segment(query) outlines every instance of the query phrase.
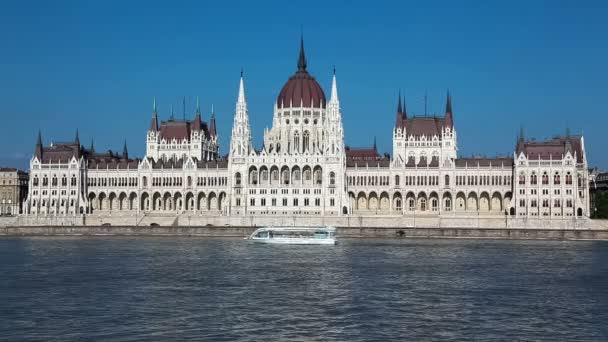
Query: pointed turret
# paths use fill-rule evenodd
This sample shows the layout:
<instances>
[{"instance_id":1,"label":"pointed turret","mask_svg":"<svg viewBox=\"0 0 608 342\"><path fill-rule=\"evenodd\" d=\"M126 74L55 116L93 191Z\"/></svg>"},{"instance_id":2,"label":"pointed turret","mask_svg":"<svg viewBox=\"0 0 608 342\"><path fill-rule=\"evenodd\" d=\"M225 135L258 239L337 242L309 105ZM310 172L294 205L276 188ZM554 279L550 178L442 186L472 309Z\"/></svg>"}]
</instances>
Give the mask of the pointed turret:
<instances>
[{"instance_id":1,"label":"pointed turret","mask_svg":"<svg viewBox=\"0 0 608 342\"><path fill-rule=\"evenodd\" d=\"M75 139L74 143L80 147L79 132L79 131L80 130L76 129Z\"/></svg>"},{"instance_id":2,"label":"pointed turret","mask_svg":"<svg viewBox=\"0 0 608 342\"><path fill-rule=\"evenodd\" d=\"M96 153L95 152L94 146L94 142L92 138L91 141L89 152L92 154Z\"/></svg>"},{"instance_id":3,"label":"pointed turret","mask_svg":"<svg viewBox=\"0 0 608 342\"><path fill-rule=\"evenodd\" d=\"M402 116L405 121L407 118L407 110L406 105L405 96L403 96L403 116Z\"/></svg>"},{"instance_id":4,"label":"pointed turret","mask_svg":"<svg viewBox=\"0 0 608 342\"><path fill-rule=\"evenodd\" d=\"M212 137L217 136L216 125L215 114L214 110L214 106L212 104L211 112L210 123L209 132Z\"/></svg>"},{"instance_id":5,"label":"pointed turret","mask_svg":"<svg viewBox=\"0 0 608 342\"><path fill-rule=\"evenodd\" d=\"M516 150L518 154L524 150L525 140L523 124L520 127L520 132L519 132L517 141L516 146Z\"/></svg>"},{"instance_id":6,"label":"pointed turret","mask_svg":"<svg viewBox=\"0 0 608 342\"><path fill-rule=\"evenodd\" d=\"M125 159L128 159L128 154L127 143L126 139L125 139L123 147L123 153L122 157Z\"/></svg>"},{"instance_id":7,"label":"pointed turret","mask_svg":"<svg viewBox=\"0 0 608 342\"><path fill-rule=\"evenodd\" d=\"M42 158L43 151L42 138L40 130L39 130L38 134L37 141L35 148L35 155L40 161Z\"/></svg>"},{"instance_id":8,"label":"pointed turret","mask_svg":"<svg viewBox=\"0 0 608 342\"><path fill-rule=\"evenodd\" d=\"M337 87L336 75L335 68L333 70L332 84L331 88L330 103L335 103L339 101Z\"/></svg>"},{"instance_id":9,"label":"pointed turret","mask_svg":"<svg viewBox=\"0 0 608 342\"><path fill-rule=\"evenodd\" d=\"M377 147L376 136L374 136L373 149L376 153L377 151Z\"/></svg>"},{"instance_id":10,"label":"pointed turret","mask_svg":"<svg viewBox=\"0 0 608 342\"><path fill-rule=\"evenodd\" d=\"M445 119L445 126L450 128L453 127L453 116L452 107L451 96L448 89L446 102Z\"/></svg>"},{"instance_id":11,"label":"pointed turret","mask_svg":"<svg viewBox=\"0 0 608 342\"><path fill-rule=\"evenodd\" d=\"M235 111L235 115L232 130L230 145L230 157L242 157L248 155L251 150L251 138L250 129L247 106L245 99L243 72L241 71L237 101Z\"/></svg>"},{"instance_id":12,"label":"pointed turret","mask_svg":"<svg viewBox=\"0 0 608 342\"><path fill-rule=\"evenodd\" d=\"M237 105L240 104L246 104L244 87L243 78L243 72L241 69L240 79L238 96L237 101Z\"/></svg>"},{"instance_id":13,"label":"pointed turret","mask_svg":"<svg viewBox=\"0 0 608 342\"><path fill-rule=\"evenodd\" d=\"M395 128L403 126L402 125L403 115L403 110L401 96L401 92L399 89L398 102L396 116Z\"/></svg>"},{"instance_id":14,"label":"pointed turret","mask_svg":"<svg viewBox=\"0 0 608 342\"><path fill-rule=\"evenodd\" d=\"M301 36L300 52L299 55L298 62L297 67L298 65L298 71L302 72L306 72L307 63L306 60L304 49L303 36Z\"/></svg>"},{"instance_id":15,"label":"pointed turret","mask_svg":"<svg viewBox=\"0 0 608 342\"><path fill-rule=\"evenodd\" d=\"M170 121L174 121L174 109L172 104L170 107Z\"/></svg>"},{"instance_id":16,"label":"pointed turret","mask_svg":"<svg viewBox=\"0 0 608 342\"><path fill-rule=\"evenodd\" d=\"M197 132L201 130L202 128L202 122L200 109L200 105L198 96L197 95L196 102L196 108L195 117L192 123L192 130Z\"/></svg>"},{"instance_id":17,"label":"pointed turret","mask_svg":"<svg viewBox=\"0 0 608 342\"><path fill-rule=\"evenodd\" d=\"M570 129L568 128L566 128L565 139L565 151L570 153L573 154L572 142L571 140Z\"/></svg>"},{"instance_id":18,"label":"pointed turret","mask_svg":"<svg viewBox=\"0 0 608 342\"><path fill-rule=\"evenodd\" d=\"M158 114L157 110L156 99L154 98L153 102L153 106L152 117L150 125L150 131L155 132L159 131L158 130Z\"/></svg>"}]
</instances>

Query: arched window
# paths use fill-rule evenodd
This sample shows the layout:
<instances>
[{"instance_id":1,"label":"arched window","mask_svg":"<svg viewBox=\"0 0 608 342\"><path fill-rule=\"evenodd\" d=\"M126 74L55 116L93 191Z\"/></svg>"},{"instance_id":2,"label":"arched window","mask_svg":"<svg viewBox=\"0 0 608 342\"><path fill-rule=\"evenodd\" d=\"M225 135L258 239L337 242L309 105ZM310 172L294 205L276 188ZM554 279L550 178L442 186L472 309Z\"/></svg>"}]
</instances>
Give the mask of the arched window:
<instances>
[{"instance_id":1,"label":"arched window","mask_svg":"<svg viewBox=\"0 0 608 342\"><path fill-rule=\"evenodd\" d=\"M300 139L299 132L297 131L295 131L294 136L294 151L300 151Z\"/></svg>"},{"instance_id":2,"label":"arched window","mask_svg":"<svg viewBox=\"0 0 608 342\"><path fill-rule=\"evenodd\" d=\"M307 131L305 131L303 135L303 151L306 151L310 149L309 143L310 139L310 133Z\"/></svg>"},{"instance_id":3,"label":"arched window","mask_svg":"<svg viewBox=\"0 0 608 342\"><path fill-rule=\"evenodd\" d=\"M554 183L555 185L559 185L561 181L561 178L558 172L556 172L554 176Z\"/></svg>"},{"instance_id":4,"label":"arched window","mask_svg":"<svg viewBox=\"0 0 608 342\"><path fill-rule=\"evenodd\" d=\"M33 180L33 184L34 186L38 186L39 182L39 179L37 175L36 175Z\"/></svg>"},{"instance_id":5,"label":"arched window","mask_svg":"<svg viewBox=\"0 0 608 342\"><path fill-rule=\"evenodd\" d=\"M74 174L71 178L71 186L76 186L77 184L77 180L75 175Z\"/></svg>"},{"instance_id":6,"label":"arched window","mask_svg":"<svg viewBox=\"0 0 608 342\"><path fill-rule=\"evenodd\" d=\"M395 175L395 186L399 186L400 184L400 177L399 175Z\"/></svg>"},{"instance_id":7,"label":"arched window","mask_svg":"<svg viewBox=\"0 0 608 342\"><path fill-rule=\"evenodd\" d=\"M190 187L192 186L192 180L191 176L188 176L187 179L187 186Z\"/></svg>"},{"instance_id":8,"label":"arched window","mask_svg":"<svg viewBox=\"0 0 608 342\"><path fill-rule=\"evenodd\" d=\"M145 175L142 179L143 186L146 187L147 185L147 178Z\"/></svg>"},{"instance_id":9,"label":"arched window","mask_svg":"<svg viewBox=\"0 0 608 342\"><path fill-rule=\"evenodd\" d=\"M420 202L420 207L421 211L425 211L426 209L426 199L422 198Z\"/></svg>"},{"instance_id":10,"label":"arched window","mask_svg":"<svg viewBox=\"0 0 608 342\"><path fill-rule=\"evenodd\" d=\"M63 186L67 186L67 176L64 174L62 177L61 185Z\"/></svg>"},{"instance_id":11,"label":"arched window","mask_svg":"<svg viewBox=\"0 0 608 342\"><path fill-rule=\"evenodd\" d=\"M519 185L525 185L525 176L522 172L519 176Z\"/></svg>"},{"instance_id":12,"label":"arched window","mask_svg":"<svg viewBox=\"0 0 608 342\"><path fill-rule=\"evenodd\" d=\"M547 173L545 173L547 172L543 173L542 178L542 184L544 185L548 185L549 181L549 178Z\"/></svg>"},{"instance_id":13,"label":"arched window","mask_svg":"<svg viewBox=\"0 0 608 342\"><path fill-rule=\"evenodd\" d=\"M322 172L320 168L316 168L313 172L313 178L314 184L316 184L318 185L322 184Z\"/></svg>"},{"instance_id":14,"label":"arched window","mask_svg":"<svg viewBox=\"0 0 608 342\"><path fill-rule=\"evenodd\" d=\"M241 184L241 175L238 171L235 175L235 184L238 186L242 185Z\"/></svg>"},{"instance_id":15,"label":"arched window","mask_svg":"<svg viewBox=\"0 0 608 342\"><path fill-rule=\"evenodd\" d=\"M58 184L58 180L55 174L52 179L52 186L57 186Z\"/></svg>"},{"instance_id":16,"label":"arched window","mask_svg":"<svg viewBox=\"0 0 608 342\"><path fill-rule=\"evenodd\" d=\"M572 183L572 176L569 171L566 176L566 183L567 185L571 185Z\"/></svg>"},{"instance_id":17,"label":"arched window","mask_svg":"<svg viewBox=\"0 0 608 342\"><path fill-rule=\"evenodd\" d=\"M531 184L533 185L537 185L537 175L534 173L532 173L531 178Z\"/></svg>"},{"instance_id":18,"label":"arched window","mask_svg":"<svg viewBox=\"0 0 608 342\"><path fill-rule=\"evenodd\" d=\"M250 184L257 185L258 183L258 171L254 169L250 171Z\"/></svg>"},{"instance_id":19,"label":"arched window","mask_svg":"<svg viewBox=\"0 0 608 342\"><path fill-rule=\"evenodd\" d=\"M330 176L329 174L330 180L330 185L335 185L335 174L334 172L330 172Z\"/></svg>"},{"instance_id":20,"label":"arched window","mask_svg":"<svg viewBox=\"0 0 608 342\"><path fill-rule=\"evenodd\" d=\"M445 175L444 178L445 178L444 181L445 184L443 185L446 186L446 187L450 185L450 179L449 175Z\"/></svg>"}]
</instances>

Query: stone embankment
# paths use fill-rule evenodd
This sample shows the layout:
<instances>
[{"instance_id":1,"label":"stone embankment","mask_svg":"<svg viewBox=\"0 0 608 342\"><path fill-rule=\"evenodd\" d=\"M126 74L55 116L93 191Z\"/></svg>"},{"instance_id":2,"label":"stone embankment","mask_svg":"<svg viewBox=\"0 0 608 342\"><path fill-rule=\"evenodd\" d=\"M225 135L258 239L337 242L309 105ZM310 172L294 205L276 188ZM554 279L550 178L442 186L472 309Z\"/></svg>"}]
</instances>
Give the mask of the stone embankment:
<instances>
[{"instance_id":1,"label":"stone embankment","mask_svg":"<svg viewBox=\"0 0 608 342\"><path fill-rule=\"evenodd\" d=\"M75 236L92 235L141 236L193 236L216 237L246 237L258 227L269 225L291 226L295 224L308 226L331 225L337 227L339 236L345 238L475 238L502 239L547 239L608 240L608 220L572 219L556 219L548 220L516 219L500 217L455 216L449 217L420 217L396 216L374 217L260 217L241 217L182 215L133 215L96 215L84 217L0 217L0 236L31 236L70 235Z\"/></svg>"}]
</instances>

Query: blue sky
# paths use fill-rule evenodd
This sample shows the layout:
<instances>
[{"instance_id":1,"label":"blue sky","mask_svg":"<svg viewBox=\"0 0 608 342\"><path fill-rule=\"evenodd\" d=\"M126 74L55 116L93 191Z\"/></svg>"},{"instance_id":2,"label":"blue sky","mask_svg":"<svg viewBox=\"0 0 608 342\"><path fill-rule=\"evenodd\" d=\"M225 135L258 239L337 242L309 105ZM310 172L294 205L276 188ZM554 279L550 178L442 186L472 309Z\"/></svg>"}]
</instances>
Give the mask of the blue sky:
<instances>
[{"instance_id":1,"label":"blue sky","mask_svg":"<svg viewBox=\"0 0 608 342\"><path fill-rule=\"evenodd\" d=\"M521 124L527 136L541 139L564 133L568 126L573 133L584 133L590 164L608 168L608 155L603 150L608 119L606 114L608 67L608 6L606 1L421 1L374 2L336 1L291 2L111 1L4 1L0 15L0 114L3 123L0 138L0 165L26 167L33 150L39 127L45 142L72 140L77 127L84 145L88 146L92 137L97 150L121 150L126 138L131 155L143 156L153 97L157 99L162 119L168 118L171 103L181 117L182 97L186 97L188 115L193 116L196 95L200 97L204 119L208 119L211 105L215 105L223 154L227 151L241 67L245 70L246 93L256 148L260 146L264 127L271 125L273 104L283 84L296 68L300 32L303 27L309 70L329 94L332 65L336 67L347 144L354 147L370 146L376 135L380 151L392 152L391 136L399 88L405 94L409 114L424 114L424 93L428 93L428 113L443 115L446 89L451 90L461 155L511 154Z\"/></svg>"}]
</instances>

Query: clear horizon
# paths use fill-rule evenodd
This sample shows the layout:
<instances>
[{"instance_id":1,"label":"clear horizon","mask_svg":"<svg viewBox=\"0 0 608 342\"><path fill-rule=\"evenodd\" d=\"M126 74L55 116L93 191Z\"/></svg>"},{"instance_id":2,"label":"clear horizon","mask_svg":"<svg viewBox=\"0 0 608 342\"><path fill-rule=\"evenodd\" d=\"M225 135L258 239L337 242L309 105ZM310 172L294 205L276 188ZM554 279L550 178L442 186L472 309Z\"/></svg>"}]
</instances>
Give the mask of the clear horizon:
<instances>
[{"instance_id":1,"label":"clear horizon","mask_svg":"<svg viewBox=\"0 0 608 342\"><path fill-rule=\"evenodd\" d=\"M424 115L424 96L428 95L428 115L443 115L447 88L452 93L455 122L461 155L511 155L521 125L527 138L545 139L565 133L568 127L573 134L584 134L589 167L608 168L608 155L602 153L603 129L608 123L606 116L593 113L605 103L608 48L605 43L607 3L592 0L579 4L538 1L531 5L521 1L489 5L483 2L396 2L372 8L369 3L339 2L329 5L312 0L305 8L289 3L237 3L208 5L190 1L177 4L151 1L127 3L112 1L100 3L60 2L10 3L0 13L0 36L5 45L0 58L0 102L4 128L0 140L0 166L27 169L40 128L45 143L72 140L78 128L82 145L87 147L94 138L96 150L121 151L126 138L131 156L143 157L153 98L158 102L160 120L168 119L173 104L176 117L182 118L182 98L186 98L187 118L193 117L197 95L200 99L204 120L208 121L212 103L215 108L222 155L227 153L241 67L245 75L245 87L255 147L260 149L264 127L271 126L273 106L281 87L295 70L302 25L309 68L329 97L332 70L335 65L343 116L346 144L354 148L372 146L375 136L380 153L392 153L392 132L399 90L406 98L408 114Z\"/></svg>"}]
</instances>

